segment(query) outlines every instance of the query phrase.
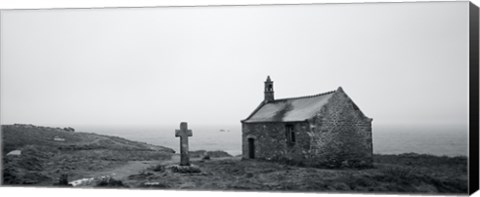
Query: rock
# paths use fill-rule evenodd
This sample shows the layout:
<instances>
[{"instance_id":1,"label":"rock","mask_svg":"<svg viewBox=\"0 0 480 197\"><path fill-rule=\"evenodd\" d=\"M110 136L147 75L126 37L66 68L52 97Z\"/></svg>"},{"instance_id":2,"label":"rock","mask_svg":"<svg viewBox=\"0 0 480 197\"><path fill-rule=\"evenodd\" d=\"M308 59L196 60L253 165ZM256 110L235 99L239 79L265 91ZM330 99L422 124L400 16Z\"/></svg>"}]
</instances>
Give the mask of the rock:
<instances>
[{"instance_id":1,"label":"rock","mask_svg":"<svg viewBox=\"0 0 480 197\"><path fill-rule=\"evenodd\" d=\"M161 165L156 165L158 166L155 166L152 170L156 172L164 172L165 170L165 166Z\"/></svg>"},{"instance_id":2,"label":"rock","mask_svg":"<svg viewBox=\"0 0 480 197\"><path fill-rule=\"evenodd\" d=\"M144 182L143 185L143 187L147 187L160 188L169 188L170 186L164 183L158 182L153 182L147 181L149 182Z\"/></svg>"},{"instance_id":3,"label":"rock","mask_svg":"<svg viewBox=\"0 0 480 197\"><path fill-rule=\"evenodd\" d=\"M7 156L19 156L23 153L22 152L21 150L14 150L12 151L8 153L7 152Z\"/></svg>"},{"instance_id":4,"label":"rock","mask_svg":"<svg viewBox=\"0 0 480 197\"><path fill-rule=\"evenodd\" d=\"M189 166L184 166L176 165L175 165L167 167L173 172L180 173L200 173L201 171L199 167L193 165Z\"/></svg>"},{"instance_id":5,"label":"rock","mask_svg":"<svg viewBox=\"0 0 480 197\"><path fill-rule=\"evenodd\" d=\"M62 129L65 131L72 132L76 131L75 130L75 129L70 127L66 127Z\"/></svg>"},{"instance_id":6,"label":"rock","mask_svg":"<svg viewBox=\"0 0 480 197\"><path fill-rule=\"evenodd\" d=\"M233 156L224 151L216 150L218 151L212 151L198 150L196 151L190 151L189 153L192 158L203 158L207 156L210 158L230 157L232 157Z\"/></svg>"}]
</instances>

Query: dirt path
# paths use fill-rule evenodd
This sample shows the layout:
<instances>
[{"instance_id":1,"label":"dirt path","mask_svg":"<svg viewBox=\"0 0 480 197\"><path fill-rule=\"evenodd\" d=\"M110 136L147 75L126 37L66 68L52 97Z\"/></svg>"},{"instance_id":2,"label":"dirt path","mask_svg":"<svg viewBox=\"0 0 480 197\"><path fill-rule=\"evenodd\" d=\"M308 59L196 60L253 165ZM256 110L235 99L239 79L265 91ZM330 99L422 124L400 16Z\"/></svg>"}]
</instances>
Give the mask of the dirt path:
<instances>
[{"instance_id":1,"label":"dirt path","mask_svg":"<svg viewBox=\"0 0 480 197\"><path fill-rule=\"evenodd\" d=\"M78 186L82 187L83 186L89 187L94 186L94 180L102 180L106 178L112 178L116 180L126 181L130 175L138 174L147 169L154 166L159 165L169 165L179 163L180 159L180 155L173 155L170 159L166 160L159 160L137 161L130 161L123 165L101 171L89 173L85 176L71 181L70 182L74 187Z\"/></svg>"},{"instance_id":2,"label":"dirt path","mask_svg":"<svg viewBox=\"0 0 480 197\"><path fill-rule=\"evenodd\" d=\"M123 180L127 179L129 175L137 174L142 171L147 169L147 168L161 164L162 165L167 165L172 164L179 163L180 159L180 155L173 155L170 160L154 161L156 160L146 161L130 161L124 165L115 168L100 172L94 174L93 177L109 176L117 180Z\"/></svg>"},{"instance_id":3,"label":"dirt path","mask_svg":"<svg viewBox=\"0 0 480 197\"><path fill-rule=\"evenodd\" d=\"M176 154L167 160L160 160L138 161L130 161L123 165L109 169L108 169L90 174L86 177L81 178L76 180L76 181L89 179L102 180L105 178L111 178L125 182L129 182L129 175L136 175L141 174L142 171L148 171L149 168L159 165L165 165L163 166L169 165L180 164L180 155ZM93 186L94 181L90 182L78 184L78 186L86 186L88 187ZM220 158L212 158L212 160L234 159L231 157ZM196 161L201 160L201 158L191 158L190 161Z\"/></svg>"},{"instance_id":4,"label":"dirt path","mask_svg":"<svg viewBox=\"0 0 480 197\"><path fill-rule=\"evenodd\" d=\"M170 160L154 161L131 161L121 166L101 172L96 173L92 176L94 177L109 176L117 180L126 180L129 176L134 174L138 174L142 171L154 166L159 165L168 165L179 164L180 162L180 155L176 154L169 159ZM212 160L232 159L232 157L225 157L223 158L212 158ZM201 159L199 158L192 158L189 160L193 161L197 161Z\"/></svg>"}]
</instances>

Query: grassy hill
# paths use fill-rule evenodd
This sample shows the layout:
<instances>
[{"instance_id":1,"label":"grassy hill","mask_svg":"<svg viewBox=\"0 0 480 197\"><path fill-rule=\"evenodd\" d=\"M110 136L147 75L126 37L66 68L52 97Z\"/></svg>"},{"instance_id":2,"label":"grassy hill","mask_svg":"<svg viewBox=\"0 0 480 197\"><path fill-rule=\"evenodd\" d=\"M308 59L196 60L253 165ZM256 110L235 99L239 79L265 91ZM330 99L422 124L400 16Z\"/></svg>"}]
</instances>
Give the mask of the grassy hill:
<instances>
[{"instance_id":1,"label":"grassy hill","mask_svg":"<svg viewBox=\"0 0 480 197\"><path fill-rule=\"evenodd\" d=\"M174 152L172 149L140 142L131 141L123 138L92 133L76 132L66 129L14 124L16 125L2 125L1 129L2 133L2 155L4 159L3 164L3 184L28 184L51 185L57 181L61 174L69 174L70 177L81 177L89 173L121 165L129 161L158 160L169 159ZM6 155L13 150L22 150L21 156Z\"/></svg>"},{"instance_id":2,"label":"grassy hill","mask_svg":"<svg viewBox=\"0 0 480 197\"><path fill-rule=\"evenodd\" d=\"M30 145L37 145L62 149L77 150L102 149L119 150L145 150L149 151L154 150L170 152L174 150L166 147L152 145L140 142L133 141L118 137L113 136L109 136L91 133L67 131L61 128L41 127L42 126L24 125L16 124L14 125L2 125L3 146L4 154L16 149L20 149L25 146ZM55 141L54 137L62 138L66 141Z\"/></svg>"},{"instance_id":3,"label":"grassy hill","mask_svg":"<svg viewBox=\"0 0 480 197\"><path fill-rule=\"evenodd\" d=\"M93 177L110 172L123 173L119 178L87 186L173 189L216 190L296 191L301 192L356 192L395 193L466 194L468 188L467 157L463 156L456 157L438 156L410 153L395 155L374 155L374 164L373 168L357 169L344 168L334 169L325 169L259 160L243 160L239 157L234 157L222 151L190 151L191 163L197 166L201 171L200 173L177 173L168 166L178 163L180 159L172 149L129 140L117 137L100 135L92 133L73 132L68 129L41 127L29 125L2 125L4 158L3 183L9 185L26 184L51 186L57 183L61 174L68 174L70 180ZM18 156L6 155L11 150L21 150L22 154ZM64 140L54 141L56 137Z\"/></svg>"}]
</instances>

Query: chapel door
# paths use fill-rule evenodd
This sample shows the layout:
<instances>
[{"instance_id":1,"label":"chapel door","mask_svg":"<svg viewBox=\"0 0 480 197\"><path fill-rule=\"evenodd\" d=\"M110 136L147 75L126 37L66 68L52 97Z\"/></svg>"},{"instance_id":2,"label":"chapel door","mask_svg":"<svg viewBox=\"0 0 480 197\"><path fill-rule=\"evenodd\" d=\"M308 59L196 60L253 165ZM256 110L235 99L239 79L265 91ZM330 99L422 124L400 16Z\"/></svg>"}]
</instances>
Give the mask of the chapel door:
<instances>
[{"instance_id":1,"label":"chapel door","mask_svg":"<svg viewBox=\"0 0 480 197\"><path fill-rule=\"evenodd\" d=\"M248 141L248 147L249 155L248 155L250 159L254 159L255 157L255 147L254 140L253 138L249 138Z\"/></svg>"}]
</instances>

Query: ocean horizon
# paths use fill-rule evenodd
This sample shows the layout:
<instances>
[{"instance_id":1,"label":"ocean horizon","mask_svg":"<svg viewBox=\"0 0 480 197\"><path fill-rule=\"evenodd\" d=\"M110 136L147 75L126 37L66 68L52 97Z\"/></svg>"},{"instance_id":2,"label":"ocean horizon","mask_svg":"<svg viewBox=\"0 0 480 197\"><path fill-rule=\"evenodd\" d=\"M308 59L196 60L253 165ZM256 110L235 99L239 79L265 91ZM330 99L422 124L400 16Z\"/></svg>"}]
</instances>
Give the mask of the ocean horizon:
<instances>
[{"instance_id":1,"label":"ocean horizon","mask_svg":"<svg viewBox=\"0 0 480 197\"><path fill-rule=\"evenodd\" d=\"M394 154L411 153L428 154L440 156L468 156L468 128L464 126L373 126L373 152L376 154ZM150 144L164 146L179 151L179 138L175 138L175 130L178 127L170 126L106 126L75 126L76 132L88 132L106 135L116 136L136 141L145 142ZM189 138L189 150L205 150L209 151L220 150L225 151L232 155L237 155L241 154L241 125L214 126L216 125L201 126L189 125L193 132L193 136Z\"/></svg>"}]
</instances>

